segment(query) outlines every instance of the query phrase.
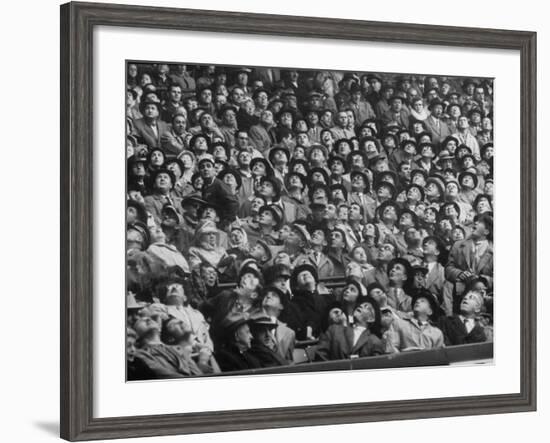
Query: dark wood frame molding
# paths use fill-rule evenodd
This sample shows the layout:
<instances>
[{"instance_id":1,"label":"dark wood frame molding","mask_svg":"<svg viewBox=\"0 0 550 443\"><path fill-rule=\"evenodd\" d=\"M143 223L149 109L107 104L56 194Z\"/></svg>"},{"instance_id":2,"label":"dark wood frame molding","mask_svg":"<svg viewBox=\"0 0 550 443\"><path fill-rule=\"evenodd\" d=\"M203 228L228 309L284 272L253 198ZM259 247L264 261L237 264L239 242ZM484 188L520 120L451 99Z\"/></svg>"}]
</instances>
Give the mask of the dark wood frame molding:
<instances>
[{"instance_id":1,"label":"dark wood frame molding","mask_svg":"<svg viewBox=\"0 0 550 443\"><path fill-rule=\"evenodd\" d=\"M532 32L319 18L88 3L70 3L61 6L61 312L61 437L70 441L304 426L527 411L536 410L536 33ZM93 418L92 327L93 277L93 183L92 104L93 28L98 25L290 36L484 48L510 49L520 51L521 63L521 329L521 392L517 394L310 406L255 410L105 418Z\"/></svg>"}]
</instances>

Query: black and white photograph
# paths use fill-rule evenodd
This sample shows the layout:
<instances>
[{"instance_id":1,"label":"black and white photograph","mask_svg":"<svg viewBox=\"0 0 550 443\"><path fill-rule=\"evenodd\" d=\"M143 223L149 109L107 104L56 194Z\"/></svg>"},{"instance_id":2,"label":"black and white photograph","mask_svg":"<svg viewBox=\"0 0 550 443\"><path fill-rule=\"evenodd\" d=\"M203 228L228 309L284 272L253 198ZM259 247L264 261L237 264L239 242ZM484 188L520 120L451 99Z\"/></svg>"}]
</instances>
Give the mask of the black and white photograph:
<instances>
[{"instance_id":1,"label":"black and white photograph","mask_svg":"<svg viewBox=\"0 0 550 443\"><path fill-rule=\"evenodd\" d=\"M126 75L126 341L127 381L222 375L239 375L465 364L493 364L493 209L494 201L493 160L493 79L406 73L332 71L281 67L237 66L127 60Z\"/></svg>"}]
</instances>

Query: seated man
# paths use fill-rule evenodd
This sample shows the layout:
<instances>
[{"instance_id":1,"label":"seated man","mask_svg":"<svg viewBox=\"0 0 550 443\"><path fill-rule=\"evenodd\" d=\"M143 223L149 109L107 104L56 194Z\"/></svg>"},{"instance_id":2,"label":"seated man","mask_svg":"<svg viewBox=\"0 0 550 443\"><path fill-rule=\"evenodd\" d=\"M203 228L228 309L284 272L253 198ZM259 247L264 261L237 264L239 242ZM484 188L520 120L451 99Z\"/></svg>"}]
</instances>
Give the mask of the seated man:
<instances>
[{"instance_id":1,"label":"seated man","mask_svg":"<svg viewBox=\"0 0 550 443\"><path fill-rule=\"evenodd\" d=\"M141 345L135 354L134 361L135 366L143 369L134 372L133 377L137 380L151 378L163 379L170 378L180 378L191 375L195 375L189 365L179 353L171 346L167 345L162 342L160 337L161 331L161 325L159 320L155 320L150 317L140 317L133 326ZM144 374L145 378L140 375Z\"/></svg>"},{"instance_id":2,"label":"seated man","mask_svg":"<svg viewBox=\"0 0 550 443\"><path fill-rule=\"evenodd\" d=\"M185 322L174 317L171 317L163 323L161 337L163 342L173 347L183 358L189 366L192 375L199 375L211 373L219 373L220 370L212 354L212 349L200 344L197 340L195 335L192 331L188 330Z\"/></svg>"},{"instance_id":3,"label":"seated man","mask_svg":"<svg viewBox=\"0 0 550 443\"><path fill-rule=\"evenodd\" d=\"M217 350L215 354L216 359L220 367L223 372L260 368L261 364L256 357L250 354L252 336L249 326L249 317L248 313L230 312L221 324L224 329L224 338L223 343Z\"/></svg>"},{"instance_id":4,"label":"seated man","mask_svg":"<svg viewBox=\"0 0 550 443\"><path fill-rule=\"evenodd\" d=\"M387 339L386 348L388 352L397 352L415 350L431 349L444 347L444 339L442 331L430 322L439 311L436 301L431 293L426 290L419 289L413 299L413 317L401 318L396 314L393 315L393 320L389 330L386 334Z\"/></svg>"},{"instance_id":5,"label":"seated man","mask_svg":"<svg viewBox=\"0 0 550 443\"><path fill-rule=\"evenodd\" d=\"M300 340L312 339L318 337L321 331L321 324L323 316L331 299L320 294L318 288L318 276L315 267L307 263L296 266L292 274L291 281L291 289L294 296L292 299L291 304L295 306L301 314L301 324L297 325L295 330L297 338Z\"/></svg>"},{"instance_id":6,"label":"seated man","mask_svg":"<svg viewBox=\"0 0 550 443\"><path fill-rule=\"evenodd\" d=\"M196 339L197 344L210 350L213 351L213 344L209 332L209 326L201 312L189 305L189 301L184 289L185 281L180 278L171 276L164 281L160 289L164 292L162 299L166 305L166 311L169 316L177 319L183 322L184 329L193 333Z\"/></svg>"},{"instance_id":7,"label":"seated man","mask_svg":"<svg viewBox=\"0 0 550 443\"><path fill-rule=\"evenodd\" d=\"M460 314L441 318L438 325L444 335L446 345L458 345L463 344L485 342L487 339L482 324L478 321L484 303L482 294L476 291L469 291L464 296L460 304Z\"/></svg>"},{"instance_id":8,"label":"seated man","mask_svg":"<svg viewBox=\"0 0 550 443\"><path fill-rule=\"evenodd\" d=\"M332 324L320 337L317 349L318 358L322 360L332 360L371 356L384 354L385 348L383 341L379 338L380 330L380 310L376 301L369 297L363 297L358 300L357 305L353 313L354 321L354 325Z\"/></svg>"},{"instance_id":9,"label":"seated man","mask_svg":"<svg viewBox=\"0 0 550 443\"><path fill-rule=\"evenodd\" d=\"M264 291L262 301L262 307L264 312L272 319L276 326L272 333L274 341L273 350L278 353L280 357L292 363L293 354L296 338L296 334L286 323L282 322L279 318L285 309L283 302L285 297L285 293L276 287L267 287Z\"/></svg>"},{"instance_id":10,"label":"seated man","mask_svg":"<svg viewBox=\"0 0 550 443\"><path fill-rule=\"evenodd\" d=\"M262 367L284 366L289 364L289 361L280 356L276 350L276 345L273 333L277 327L277 323L269 317L261 310L260 310L251 315L250 329L252 336L251 347L249 353L259 361Z\"/></svg>"}]
</instances>

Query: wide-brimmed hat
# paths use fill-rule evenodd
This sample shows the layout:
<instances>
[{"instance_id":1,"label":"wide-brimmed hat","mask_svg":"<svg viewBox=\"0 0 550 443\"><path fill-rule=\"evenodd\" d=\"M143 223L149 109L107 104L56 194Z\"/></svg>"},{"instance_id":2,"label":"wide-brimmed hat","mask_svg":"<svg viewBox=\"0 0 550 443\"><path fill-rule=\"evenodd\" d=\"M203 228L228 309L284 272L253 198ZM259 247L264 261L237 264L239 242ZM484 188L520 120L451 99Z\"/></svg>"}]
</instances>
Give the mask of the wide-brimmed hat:
<instances>
[{"instance_id":1,"label":"wide-brimmed hat","mask_svg":"<svg viewBox=\"0 0 550 443\"><path fill-rule=\"evenodd\" d=\"M319 183L319 182L310 186L308 190L308 196L311 202L313 200L313 196L316 190L321 189L321 188L325 190L327 196L329 199L331 194L330 189L330 188L327 184Z\"/></svg>"},{"instance_id":2,"label":"wide-brimmed hat","mask_svg":"<svg viewBox=\"0 0 550 443\"><path fill-rule=\"evenodd\" d=\"M306 188L307 184L307 177L304 175L298 172L291 172L285 175L285 185L287 189L290 189L290 178L293 177L297 177L300 181L302 185L302 190Z\"/></svg>"},{"instance_id":3,"label":"wide-brimmed hat","mask_svg":"<svg viewBox=\"0 0 550 443\"><path fill-rule=\"evenodd\" d=\"M175 187L176 179L173 173L173 172L163 167L154 171L151 176L151 182L154 186L157 176L161 174L168 174L171 180L171 188Z\"/></svg>"},{"instance_id":4,"label":"wide-brimmed hat","mask_svg":"<svg viewBox=\"0 0 550 443\"><path fill-rule=\"evenodd\" d=\"M407 195L409 191L409 190L413 188L415 188L419 190L421 196L420 200L423 201L425 197L425 192L422 186L419 185L414 183L412 183L408 185L405 190Z\"/></svg>"},{"instance_id":5,"label":"wide-brimmed hat","mask_svg":"<svg viewBox=\"0 0 550 443\"><path fill-rule=\"evenodd\" d=\"M244 324L249 323L250 321L250 317L248 313L242 312L230 312L221 322L220 326L228 332L234 331Z\"/></svg>"},{"instance_id":6,"label":"wide-brimmed hat","mask_svg":"<svg viewBox=\"0 0 550 443\"><path fill-rule=\"evenodd\" d=\"M412 144L417 150L417 144L415 140L411 138L403 140L400 144L400 149L403 150L404 150L405 146L409 144Z\"/></svg>"},{"instance_id":7,"label":"wide-brimmed hat","mask_svg":"<svg viewBox=\"0 0 550 443\"><path fill-rule=\"evenodd\" d=\"M273 216L275 223L274 230L278 230L283 222L284 216L282 210L279 206L271 204L272 205L265 205L259 208L258 214L260 214L265 211L270 211Z\"/></svg>"},{"instance_id":8,"label":"wide-brimmed hat","mask_svg":"<svg viewBox=\"0 0 550 443\"><path fill-rule=\"evenodd\" d=\"M178 164L179 167L182 173L185 171L183 163L181 159L176 157L166 157L165 161L163 165L163 166L167 168L169 164L174 163Z\"/></svg>"},{"instance_id":9,"label":"wide-brimmed hat","mask_svg":"<svg viewBox=\"0 0 550 443\"><path fill-rule=\"evenodd\" d=\"M277 145L275 146L269 150L268 157L269 161L273 164L274 164L274 160L273 158L275 153L279 151L284 153L286 157L287 161L287 164L290 160L290 153L289 149L283 146Z\"/></svg>"},{"instance_id":10,"label":"wide-brimmed hat","mask_svg":"<svg viewBox=\"0 0 550 443\"><path fill-rule=\"evenodd\" d=\"M307 160L303 159L292 159L289 165L289 172L293 172L294 171L294 167L299 164L303 166L306 173L309 171L309 164Z\"/></svg>"},{"instance_id":11,"label":"wide-brimmed hat","mask_svg":"<svg viewBox=\"0 0 550 443\"><path fill-rule=\"evenodd\" d=\"M434 183L438 188L440 192L440 195L443 195L445 191L445 183L444 179L438 176L437 176L432 175L427 178L426 182L426 186L431 183Z\"/></svg>"},{"instance_id":12,"label":"wide-brimmed hat","mask_svg":"<svg viewBox=\"0 0 550 443\"><path fill-rule=\"evenodd\" d=\"M262 157L256 157L251 160L250 164L250 168L251 172L253 170L255 165L259 163L263 164L266 170L266 175L268 176L273 175L273 169L271 165L266 158Z\"/></svg>"},{"instance_id":13,"label":"wide-brimmed hat","mask_svg":"<svg viewBox=\"0 0 550 443\"><path fill-rule=\"evenodd\" d=\"M370 181L369 177L364 170L360 170L358 169L356 170L352 170L350 173L350 181L354 181L353 180L354 177L360 175L363 179L365 184L365 188L364 192L366 193L370 192Z\"/></svg>"},{"instance_id":14,"label":"wide-brimmed hat","mask_svg":"<svg viewBox=\"0 0 550 443\"><path fill-rule=\"evenodd\" d=\"M329 169L331 169L334 162L337 161L341 162L344 168L344 173L347 173L349 169L348 170L348 165L344 157L338 154L333 154L329 156L328 163L327 162Z\"/></svg>"},{"instance_id":15,"label":"wide-brimmed hat","mask_svg":"<svg viewBox=\"0 0 550 443\"><path fill-rule=\"evenodd\" d=\"M159 101L148 99L147 99L140 103L139 108L141 113L143 114L146 106L149 105L154 105L156 106L159 113L160 114L162 110L161 108L161 104Z\"/></svg>"},{"instance_id":16,"label":"wide-brimmed hat","mask_svg":"<svg viewBox=\"0 0 550 443\"><path fill-rule=\"evenodd\" d=\"M411 305L413 309L415 304L417 300L423 298L427 300L430 305L432 312L430 318L433 322L439 316L440 312L440 307L436 299L432 293L425 289L421 288L420 289L416 289L412 297Z\"/></svg>"},{"instance_id":17,"label":"wide-brimmed hat","mask_svg":"<svg viewBox=\"0 0 550 443\"><path fill-rule=\"evenodd\" d=\"M142 222L138 221L135 222L127 225L127 230L134 230L136 231L142 236L144 244L144 248L145 250L148 246L150 241L150 237L148 228L146 224Z\"/></svg>"},{"instance_id":18,"label":"wide-brimmed hat","mask_svg":"<svg viewBox=\"0 0 550 443\"><path fill-rule=\"evenodd\" d=\"M197 227L195 238L199 239L202 235L212 233L219 234L219 232L214 222L209 220L207 220Z\"/></svg>"},{"instance_id":19,"label":"wide-brimmed hat","mask_svg":"<svg viewBox=\"0 0 550 443\"><path fill-rule=\"evenodd\" d=\"M395 201L391 200L384 201L381 205L376 208L376 211L378 219L381 219L381 216L386 208L390 206L394 208L396 213L397 218L399 219L400 214L401 210L400 207Z\"/></svg>"},{"instance_id":20,"label":"wide-brimmed hat","mask_svg":"<svg viewBox=\"0 0 550 443\"><path fill-rule=\"evenodd\" d=\"M147 218L148 218L146 209L144 205L137 201L129 199L128 201L127 199L127 208L132 207L136 210L137 214L138 220L139 221L146 224L147 222Z\"/></svg>"},{"instance_id":21,"label":"wide-brimmed hat","mask_svg":"<svg viewBox=\"0 0 550 443\"><path fill-rule=\"evenodd\" d=\"M196 192L198 193L192 193L186 196L182 199L181 204L182 208L188 204L191 203L195 203L199 205L199 206L203 206L209 204L202 197L200 193Z\"/></svg>"},{"instance_id":22,"label":"wide-brimmed hat","mask_svg":"<svg viewBox=\"0 0 550 443\"><path fill-rule=\"evenodd\" d=\"M454 155L451 155L449 151L446 149L444 149L440 151L438 155L438 161L442 161L453 160L455 159Z\"/></svg>"},{"instance_id":23,"label":"wide-brimmed hat","mask_svg":"<svg viewBox=\"0 0 550 443\"><path fill-rule=\"evenodd\" d=\"M273 201L278 201L280 197L281 193L281 185L279 181L275 177L271 176L263 176L260 180L260 184L262 185L266 182L272 184L274 191Z\"/></svg>"},{"instance_id":24,"label":"wide-brimmed hat","mask_svg":"<svg viewBox=\"0 0 550 443\"><path fill-rule=\"evenodd\" d=\"M313 184L312 178L314 173L319 173L324 177L324 181L327 186L330 181L330 178L328 173L324 168L320 167L315 167L311 169L310 169L308 173L308 184L311 185Z\"/></svg>"},{"instance_id":25,"label":"wide-brimmed hat","mask_svg":"<svg viewBox=\"0 0 550 443\"><path fill-rule=\"evenodd\" d=\"M305 271L309 271L317 283L318 281L318 275L316 267L309 263L303 263L297 266L296 266L293 272L290 280L291 288L296 288L297 286L297 279L300 273Z\"/></svg>"},{"instance_id":26,"label":"wide-brimmed hat","mask_svg":"<svg viewBox=\"0 0 550 443\"><path fill-rule=\"evenodd\" d=\"M394 198L395 197L397 190L395 186L391 182L383 180L379 180L375 185L373 190L377 193L380 188L382 187L386 187L391 190L392 198Z\"/></svg>"},{"instance_id":27,"label":"wide-brimmed hat","mask_svg":"<svg viewBox=\"0 0 550 443\"><path fill-rule=\"evenodd\" d=\"M431 111L435 106L440 105L445 109L445 105L446 106L444 102L438 99L434 99L429 103L428 108Z\"/></svg>"},{"instance_id":28,"label":"wide-brimmed hat","mask_svg":"<svg viewBox=\"0 0 550 443\"><path fill-rule=\"evenodd\" d=\"M277 279L281 277L289 280L292 274L289 267L284 264L274 264L265 269L263 273L265 282L268 286Z\"/></svg>"},{"instance_id":29,"label":"wide-brimmed hat","mask_svg":"<svg viewBox=\"0 0 550 443\"><path fill-rule=\"evenodd\" d=\"M269 316L265 314L264 310L258 310L250 314L249 326L253 334L259 330L264 329L273 329L277 328L277 321L273 319Z\"/></svg>"},{"instance_id":30,"label":"wide-brimmed hat","mask_svg":"<svg viewBox=\"0 0 550 443\"><path fill-rule=\"evenodd\" d=\"M330 185L331 194L331 196L334 191L338 190L342 191L345 200L347 203L348 191L344 185L342 184L337 184L339 183Z\"/></svg>"},{"instance_id":31,"label":"wide-brimmed hat","mask_svg":"<svg viewBox=\"0 0 550 443\"><path fill-rule=\"evenodd\" d=\"M291 227L291 228L300 235L306 244L306 248L307 246L308 248L311 241L311 236L307 228L303 224L294 222Z\"/></svg>"},{"instance_id":32,"label":"wide-brimmed hat","mask_svg":"<svg viewBox=\"0 0 550 443\"><path fill-rule=\"evenodd\" d=\"M213 164L211 165L215 166L216 162L213 156L209 154L205 154L200 157L198 162L197 167L198 168L200 169L200 167L202 164L207 162Z\"/></svg>"},{"instance_id":33,"label":"wide-brimmed hat","mask_svg":"<svg viewBox=\"0 0 550 443\"><path fill-rule=\"evenodd\" d=\"M235 179L237 183L237 190L241 188L242 182L242 178L240 173L236 170L232 168L225 168L227 169L223 169L218 175L218 178L223 181L224 177L227 175L232 175Z\"/></svg>"},{"instance_id":34,"label":"wide-brimmed hat","mask_svg":"<svg viewBox=\"0 0 550 443\"><path fill-rule=\"evenodd\" d=\"M474 189L477 188L478 184L478 178L476 174L472 172L467 171L463 171L465 172L460 173L458 179L458 180L462 187L462 182L464 177L468 176L472 177L472 178L474 182Z\"/></svg>"}]
</instances>

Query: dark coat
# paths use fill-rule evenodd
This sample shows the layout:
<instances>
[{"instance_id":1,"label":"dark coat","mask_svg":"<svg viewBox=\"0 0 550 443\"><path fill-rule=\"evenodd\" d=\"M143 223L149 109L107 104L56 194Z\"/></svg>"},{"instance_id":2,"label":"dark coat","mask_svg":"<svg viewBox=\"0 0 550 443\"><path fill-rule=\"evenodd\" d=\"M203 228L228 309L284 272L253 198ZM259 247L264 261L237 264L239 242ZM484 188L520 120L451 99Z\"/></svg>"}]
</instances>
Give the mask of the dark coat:
<instances>
[{"instance_id":1,"label":"dark coat","mask_svg":"<svg viewBox=\"0 0 550 443\"><path fill-rule=\"evenodd\" d=\"M260 361L249 352L251 351L240 352L234 345L231 345L222 347L215 352L215 357L222 372L235 371L258 368L262 367Z\"/></svg>"},{"instance_id":2,"label":"dark coat","mask_svg":"<svg viewBox=\"0 0 550 443\"><path fill-rule=\"evenodd\" d=\"M464 344L485 342L487 339L483 328L480 323L476 321L473 329L468 334L464 324L458 315L447 317L441 317L438 326L443 332L445 341L445 345L459 345Z\"/></svg>"},{"instance_id":3,"label":"dark coat","mask_svg":"<svg viewBox=\"0 0 550 443\"><path fill-rule=\"evenodd\" d=\"M384 354L385 347L381 339L367 329L362 333L355 345L353 345L354 333L354 328L351 326L335 325L331 325L324 334L321 335L317 348L317 354L320 359L325 360L349 359L351 355L356 355L363 357Z\"/></svg>"},{"instance_id":4,"label":"dark coat","mask_svg":"<svg viewBox=\"0 0 550 443\"><path fill-rule=\"evenodd\" d=\"M307 338L307 326L311 327L313 336L318 337L322 331L321 332L322 319L327 311L330 302L330 298L319 294L317 291L313 292L301 291L297 290L294 294L291 304L300 311L301 317L296 319L301 323L294 328L288 323L289 327L295 330L296 334L298 340L303 340Z\"/></svg>"},{"instance_id":5,"label":"dark coat","mask_svg":"<svg viewBox=\"0 0 550 443\"><path fill-rule=\"evenodd\" d=\"M251 349L247 352L259 361L262 367L269 367L289 365L289 362L263 344L253 340Z\"/></svg>"},{"instance_id":6,"label":"dark coat","mask_svg":"<svg viewBox=\"0 0 550 443\"><path fill-rule=\"evenodd\" d=\"M202 194L203 199L216 207L222 221L233 221L236 217L239 206L239 202L237 196L233 194L227 184L215 177L213 181L210 185L203 185Z\"/></svg>"}]
</instances>

